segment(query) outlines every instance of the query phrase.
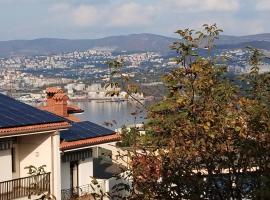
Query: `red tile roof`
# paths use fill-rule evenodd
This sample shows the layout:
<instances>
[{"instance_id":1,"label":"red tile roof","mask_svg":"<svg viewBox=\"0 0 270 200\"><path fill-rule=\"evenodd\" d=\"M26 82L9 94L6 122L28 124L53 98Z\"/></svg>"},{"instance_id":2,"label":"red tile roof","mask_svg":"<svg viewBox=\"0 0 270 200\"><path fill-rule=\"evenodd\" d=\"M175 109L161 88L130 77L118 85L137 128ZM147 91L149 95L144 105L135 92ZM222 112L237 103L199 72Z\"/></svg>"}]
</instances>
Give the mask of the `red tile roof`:
<instances>
[{"instance_id":1,"label":"red tile roof","mask_svg":"<svg viewBox=\"0 0 270 200\"><path fill-rule=\"evenodd\" d=\"M68 100L69 99L67 95L64 93L56 93L53 97L54 100Z\"/></svg>"},{"instance_id":2,"label":"red tile roof","mask_svg":"<svg viewBox=\"0 0 270 200\"><path fill-rule=\"evenodd\" d=\"M36 125L22 126L18 127L6 128L0 128L0 136L18 135L26 133L30 133L46 131L61 129L65 129L70 127L70 124L67 122L58 122L56 123L52 123Z\"/></svg>"},{"instance_id":3,"label":"red tile roof","mask_svg":"<svg viewBox=\"0 0 270 200\"><path fill-rule=\"evenodd\" d=\"M55 87L50 87L46 89L46 93L56 93L54 94L59 93L63 93L62 89Z\"/></svg>"},{"instance_id":4,"label":"red tile roof","mask_svg":"<svg viewBox=\"0 0 270 200\"><path fill-rule=\"evenodd\" d=\"M93 138L86 139L82 140L68 142L66 141L62 141L60 145L60 148L62 151L71 149L85 147L91 145L95 145L104 143L120 141L121 140L121 136L120 135L115 133L115 134L104 136Z\"/></svg>"},{"instance_id":5,"label":"red tile roof","mask_svg":"<svg viewBox=\"0 0 270 200\"><path fill-rule=\"evenodd\" d=\"M121 141L121 136L115 133L110 134L112 135L107 135L93 138L83 139L75 141L69 141L71 142L65 141L61 141L60 148L62 150L67 150L71 149L84 147L94 145L111 142ZM54 87L50 88L47 88L45 92L54 94L52 98L52 99L56 101L61 100L68 100L68 97L61 89ZM72 112L76 113L77 112L83 112L83 110L76 106L72 106L68 105L67 107L67 111L72 113ZM68 116L62 116L74 122L78 122L81 120L75 116L71 115L66 115ZM56 113L52 110L50 106L42 106L38 109L45 110Z\"/></svg>"}]
</instances>

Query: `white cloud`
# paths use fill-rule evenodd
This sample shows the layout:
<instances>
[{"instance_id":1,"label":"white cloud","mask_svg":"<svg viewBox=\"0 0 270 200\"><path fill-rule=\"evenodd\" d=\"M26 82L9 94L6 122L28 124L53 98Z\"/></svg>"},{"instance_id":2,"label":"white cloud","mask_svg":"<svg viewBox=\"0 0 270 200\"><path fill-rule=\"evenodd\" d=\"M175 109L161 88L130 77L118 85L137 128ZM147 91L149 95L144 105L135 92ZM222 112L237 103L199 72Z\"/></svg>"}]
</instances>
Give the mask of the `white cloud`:
<instances>
[{"instance_id":1,"label":"white cloud","mask_svg":"<svg viewBox=\"0 0 270 200\"><path fill-rule=\"evenodd\" d=\"M56 12L60 12L61 13L67 11L68 11L72 8L71 7L69 4L65 3L57 3L59 4L55 4L50 7L50 11Z\"/></svg>"},{"instance_id":2,"label":"white cloud","mask_svg":"<svg viewBox=\"0 0 270 200\"><path fill-rule=\"evenodd\" d=\"M257 0L256 3L256 9L262 11L270 10L270 0Z\"/></svg>"},{"instance_id":3,"label":"white cloud","mask_svg":"<svg viewBox=\"0 0 270 200\"><path fill-rule=\"evenodd\" d=\"M102 26L119 27L124 27L138 25L143 26L149 24L153 15L154 8L150 6L143 6L136 3L131 2L118 5L114 5L113 7L105 6L99 7L86 4L83 4L76 6L64 3L58 4L53 5L49 10L54 13L56 18L62 18L65 22L69 21L74 25L84 27L89 27L93 26L98 25L102 22Z\"/></svg>"},{"instance_id":4,"label":"white cloud","mask_svg":"<svg viewBox=\"0 0 270 200\"><path fill-rule=\"evenodd\" d=\"M260 20L256 20L256 19L244 21L240 20L234 20L232 19L231 21L223 20L224 28L225 31L231 33L239 35L248 35L264 33L266 32L265 28L265 24Z\"/></svg>"},{"instance_id":5,"label":"white cloud","mask_svg":"<svg viewBox=\"0 0 270 200\"><path fill-rule=\"evenodd\" d=\"M167 4L168 4L174 7L180 11L178 12L192 12L211 11L235 11L239 9L240 5L239 0L166 0Z\"/></svg>"},{"instance_id":6,"label":"white cloud","mask_svg":"<svg viewBox=\"0 0 270 200\"><path fill-rule=\"evenodd\" d=\"M99 12L97 8L93 6L89 5L81 5L73 6L69 4L65 3L61 3L57 4L54 4L54 5L50 7L50 10L53 15L54 20L57 21L61 21L65 23L71 23L72 25L84 27L88 27L93 26L99 23L99 21L103 18L102 13L104 12Z\"/></svg>"},{"instance_id":7,"label":"white cloud","mask_svg":"<svg viewBox=\"0 0 270 200\"><path fill-rule=\"evenodd\" d=\"M197 21L191 26L195 28L201 27L202 24L206 23L210 24L217 23L218 27L222 29L223 29L225 34L229 34L233 33L235 35L246 35L262 33L266 31L265 28L264 24L261 20L257 19L258 20L254 19L245 20L237 19L232 16L228 16L224 18L218 18L212 19L211 16L207 16L209 17L203 17L199 20L195 20Z\"/></svg>"},{"instance_id":8,"label":"white cloud","mask_svg":"<svg viewBox=\"0 0 270 200\"><path fill-rule=\"evenodd\" d=\"M102 11L98 11L98 9L92 6L84 5L82 5L73 10L72 11L70 14L71 14L71 17L74 23L79 26L89 26L96 25L103 16L102 15Z\"/></svg>"},{"instance_id":9,"label":"white cloud","mask_svg":"<svg viewBox=\"0 0 270 200\"><path fill-rule=\"evenodd\" d=\"M217 23L219 27L224 29L225 34L234 34L241 35L257 33L268 31L266 24L268 15L264 12L265 17L256 18L251 15L248 17L241 17L251 10L255 12L259 9L263 9L270 8L270 0L153 0L149 1L125 0L117 0L104 3L95 4L85 3L71 3L67 1L50 6L51 16L48 20L56 26L64 27L68 27L68 30L76 29L80 34L84 31L88 33L107 35L122 33L147 32L167 34L173 33L178 28L190 27L195 29L200 28L202 24L209 23ZM246 10L240 8L250 8ZM252 9L249 5L253 5Z\"/></svg>"},{"instance_id":10,"label":"white cloud","mask_svg":"<svg viewBox=\"0 0 270 200\"><path fill-rule=\"evenodd\" d=\"M127 26L142 25L146 25L150 23L153 16L153 12L156 10L152 7L146 6L139 5L141 4L131 3L127 3L115 8L114 12L110 14L107 16L109 20L109 25L114 26Z\"/></svg>"}]
</instances>

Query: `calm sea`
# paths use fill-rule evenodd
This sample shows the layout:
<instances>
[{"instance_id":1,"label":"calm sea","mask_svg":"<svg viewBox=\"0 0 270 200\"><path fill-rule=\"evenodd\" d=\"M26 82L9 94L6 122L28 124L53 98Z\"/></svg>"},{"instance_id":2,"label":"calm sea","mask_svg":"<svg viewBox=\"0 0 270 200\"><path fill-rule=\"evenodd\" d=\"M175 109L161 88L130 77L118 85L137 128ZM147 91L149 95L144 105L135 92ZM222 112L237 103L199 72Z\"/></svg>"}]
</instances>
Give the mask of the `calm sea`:
<instances>
[{"instance_id":1,"label":"calm sea","mask_svg":"<svg viewBox=\"0 0 270 200\"><path fill-rule=\"evenodd\" d=\"M122 127L123 125L127 125L136 123L140 123L144 121L145 116L145 112L138 113L142 110L136 103L124 102L107 102L101 103L98 101L92 101L90 102L72 102L71 104L77 105L78 106L84 110L84 112L80 114L76 114L76 116L80 118L81 120L85 120L89 121L105 126L106 122L112 123L112 126L106 126L109 128L113 130ZM136 115L133 114L137 113Z\"/></svg>"}]
</instances>

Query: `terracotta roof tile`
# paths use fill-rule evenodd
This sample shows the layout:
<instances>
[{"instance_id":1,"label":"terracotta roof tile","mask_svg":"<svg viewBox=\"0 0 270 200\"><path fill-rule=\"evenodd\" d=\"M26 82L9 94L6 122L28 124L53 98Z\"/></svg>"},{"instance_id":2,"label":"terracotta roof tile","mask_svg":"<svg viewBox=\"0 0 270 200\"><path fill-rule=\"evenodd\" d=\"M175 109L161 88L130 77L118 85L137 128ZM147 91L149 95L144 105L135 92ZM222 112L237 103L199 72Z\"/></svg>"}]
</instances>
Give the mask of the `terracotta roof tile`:
<instances>
[{"instance_id":1,"label":"terracotta roof tile","mask_svg":"<svg viewBox=\"0 0 270 200\"><path fill-rule=\"evenodd\" d=\"M62 89L55 87L50 87L46 89L46 93L56 93L54 94L59 93L63 93Z\"/></svg>"},{"instance_id":2,"label":"terracotta roof tile","mask_svg":"<svg viewBox=\"0 0 270 200\"><path fill-rule=\"evenodd\" d=\"M60 122L56 123L52 123L36 125L22 126L18 127L6 128L0 128L0 136L18 135L26 133L32 133L37 132L54 130L59 129L65 129L70 127L70 124L67 122Z\"/></svg>"},{"instance_id":3,"label":"terracotta roof tile","mask_svg":"<svg viewBox=\"0 0 270 200\"><path fill-rule=\"evenodd\" d=\"M120 141L121 140L121 136L120 135L115 133L115 134L104 136L93 138L81 140L69 142L65 141L62 141L60 145L61 150L66 150L75 148L79 148L91 145L95 145L103 143L112 142Z\"/></svg>"},{"instance_id":4,"label":"terracotta roof tile","mask_svg":"<svg viewBox=\"0 0 270 200\"><path fill-rule=\"evenodd\" d=\"M67 95L64 93L56 93L53 97L54 100L68 100L69 99Z\"/></svg>"}]
</instances>

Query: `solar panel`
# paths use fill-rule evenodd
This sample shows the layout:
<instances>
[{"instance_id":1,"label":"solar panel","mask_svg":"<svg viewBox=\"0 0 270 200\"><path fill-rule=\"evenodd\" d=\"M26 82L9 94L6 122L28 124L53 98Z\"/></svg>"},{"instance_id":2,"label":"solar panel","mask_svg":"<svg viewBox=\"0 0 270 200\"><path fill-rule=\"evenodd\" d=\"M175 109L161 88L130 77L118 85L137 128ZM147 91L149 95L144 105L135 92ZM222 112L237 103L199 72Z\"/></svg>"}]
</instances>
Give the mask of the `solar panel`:
<instances>
[{"instance_id":1,"label":"solar panel","mask_svg":"<svg viewBox=\"0 0 270 200\"><path fill-rule=\"evenodd\" d=\"M78 122L72 123L72 127L67 130L61 131L60 134L60 138L66 141L73 141L85 139L98 137L102 136L111 135L115 133L115 132L111 130L96 124L88 121L84 121L82 122Z\"/></svg>"},{"instance_id":2,"label":"solar panel","mask_svg":"<svg viewBox=\"0 0 270 200\"><path fill-rule=\"evenodd\" d=\"M44 124L49 123L62 122L66 121L65 119L56 115L46 111L42 111L38 109L9 97L0 93L0 128L6 128L22 126L31 125Z\"/></svg>"}]
</instances>

